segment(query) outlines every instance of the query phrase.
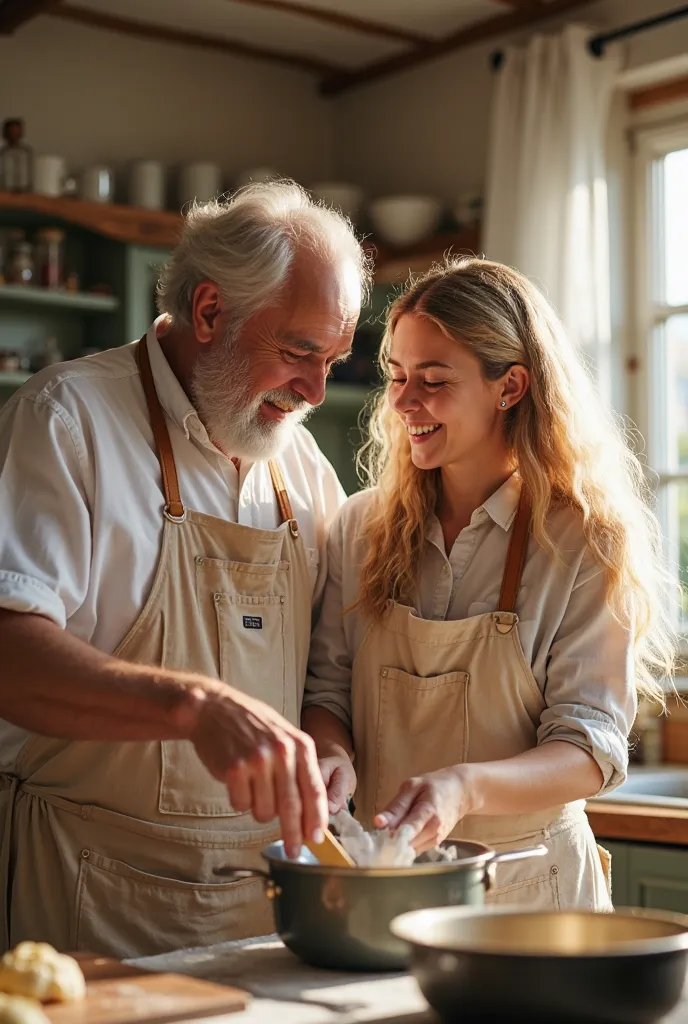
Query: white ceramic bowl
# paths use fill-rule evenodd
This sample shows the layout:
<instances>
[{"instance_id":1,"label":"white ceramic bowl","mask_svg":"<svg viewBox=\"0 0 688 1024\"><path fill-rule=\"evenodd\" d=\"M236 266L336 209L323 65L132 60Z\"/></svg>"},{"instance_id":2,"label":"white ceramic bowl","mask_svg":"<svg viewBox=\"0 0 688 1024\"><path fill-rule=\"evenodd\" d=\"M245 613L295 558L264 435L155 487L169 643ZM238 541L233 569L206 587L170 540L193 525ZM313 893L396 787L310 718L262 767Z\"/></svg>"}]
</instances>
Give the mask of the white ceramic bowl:
<instances>
[{"instance_id":1,"label":"white ceramic bowl","mask_svg":"<svg viewBox=\"0 0 688 1024\"><path fill-rule=\"evenodd\" d=\"M369 213L375 231L384 241L397 246L411 245L432 235L438 223L441 211L441 204L437 199L427 196L408 196L383 197L372 202L369 207Z\"/></svg>"},{"instance_id":2,"label":"white ceramic bowl","mask_svg":"<svg viewBox=\"0 0 688 1024\"><path fill-rule=\"evenodd\" d=\"M316 198L339 210L354 222L357 218L363 198L363 191L359 186L343 182L319 182L311 186L311 191Z\"/></svg>"}]
</instances>

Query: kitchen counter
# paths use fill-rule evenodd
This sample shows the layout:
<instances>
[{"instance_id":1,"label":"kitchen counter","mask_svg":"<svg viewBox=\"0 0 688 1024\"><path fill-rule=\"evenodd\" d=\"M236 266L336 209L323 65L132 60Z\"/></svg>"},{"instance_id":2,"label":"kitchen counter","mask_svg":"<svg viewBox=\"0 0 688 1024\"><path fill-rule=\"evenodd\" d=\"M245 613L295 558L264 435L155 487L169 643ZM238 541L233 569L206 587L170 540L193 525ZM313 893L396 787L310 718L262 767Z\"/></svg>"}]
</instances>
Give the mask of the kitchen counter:
<instances>
[{"instance_id":1,"label":"kitchen counter","mask_svg":"<svg viewBox=\"0 0 688 1024\"><path fill-rule=\"evenodd\" d=\"M186 974L247 989L255 996L247 1011L223 1017L226 1024L319 1024L357 1024L361 1022L374 1024L437 1024L437 1017L430 1011L412 977L408 974L374 975L324 971L302 964L287 950L276 936L220 944L202 949L186 950L132 961L135 965L151 970ZM674 1012L663 1019L662 1024L688 1024L688 986L684 998ZM510 1024L505 1018L500 1024Z\"/></svg>"},{"instance_id":2,"label":"kitchen counter","mask_svg":"<svg viewBox=\"0 0 688 1024\"><path fill-rule=\"evenodd\" d=\"M631 803L616 803L602 799L587 802L586 810L592 829L596 836L605 838L688 846L688 810Z\"/></svg>"}]
</instances>

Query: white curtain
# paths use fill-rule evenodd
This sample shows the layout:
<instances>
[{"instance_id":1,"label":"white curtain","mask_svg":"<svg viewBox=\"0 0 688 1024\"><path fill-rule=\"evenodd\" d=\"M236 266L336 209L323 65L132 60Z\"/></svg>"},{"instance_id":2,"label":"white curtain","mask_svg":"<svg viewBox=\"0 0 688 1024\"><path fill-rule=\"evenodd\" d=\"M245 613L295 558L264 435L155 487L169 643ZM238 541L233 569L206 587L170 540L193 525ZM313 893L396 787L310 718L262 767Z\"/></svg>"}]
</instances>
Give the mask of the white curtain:
<instances>
[{"instance_id":1,"label":"white curtain","mask_svg":"<svg viewBox=\"0 0 688 1024\"><path fill-rule=\"evenodd\" d=\"M486 257L514 266L537 284L553 304L574 341L584 349L604 395L609 396L610 351L609 243L605 165L606 127L618 65L618 51L596 59L586 49L591 30L573 24L556 36L534 36L525 49L508 48L497 76L491 121L484 245Z\"/></svg>"}]
</instances>

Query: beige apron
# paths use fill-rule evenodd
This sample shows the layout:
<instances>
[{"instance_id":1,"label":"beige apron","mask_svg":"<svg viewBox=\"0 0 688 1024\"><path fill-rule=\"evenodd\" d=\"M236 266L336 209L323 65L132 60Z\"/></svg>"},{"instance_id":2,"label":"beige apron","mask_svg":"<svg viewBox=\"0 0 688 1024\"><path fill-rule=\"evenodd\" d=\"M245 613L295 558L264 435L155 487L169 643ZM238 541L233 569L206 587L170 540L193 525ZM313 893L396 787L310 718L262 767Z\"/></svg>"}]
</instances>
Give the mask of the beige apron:
<instances>
[{"instance_id":1,"label":"beige apron","mask_svg":"<svg viewBox=\"0 0 688 1024\"><path fill-rule=\"evenodd\" d=\"M355 799L357 816L368 826L392 798L406 779L455 764L506 759L536 747L538 722L546 705L520 645L515 607L530 528L530 506L523 493L512 530L498 611L455 621L424 620L413 609L392 602L382 622L370 627L355 658L352 673L353 735L358 781ZM610 909L610 891L582 801L532 814L508 816L468 816L459 822L451 838L481 841L500 851L544 842L549 852L547 857L498 865L495 890L488 896L488 902L526 902L532 907Z\"/></svg>"},{"instance_id":2,"label":"beige apron","mask_svg":"<svg viewBox=\"0 0 688 1024\"><path fill-rule=\"evenodd\" d=\"M63 949L85 949L126 957L268 933L274 929L271 909L257 880L225 881L216 874L218 868L260 865L259 849L278 836L278 823L260 824L248 814L232 811L226 787L211 777L188 741L104 743L31 737L20 751L15 776L3 776L0 798L4 807L0 893L5 896L0 919L4 949L23 939L46 940ZM312 587L306 554L277 465L269 464L282 522L276 531L254 529L186 509L181 500L170 439L153 380L145 338L138 347L139 364L160 464L166 504L161 551L153 586L142 613L115 653L127 661L201 673L224 681L272 706L294 724L298 725L309 643Z\"/></svg>"}]
</instances>

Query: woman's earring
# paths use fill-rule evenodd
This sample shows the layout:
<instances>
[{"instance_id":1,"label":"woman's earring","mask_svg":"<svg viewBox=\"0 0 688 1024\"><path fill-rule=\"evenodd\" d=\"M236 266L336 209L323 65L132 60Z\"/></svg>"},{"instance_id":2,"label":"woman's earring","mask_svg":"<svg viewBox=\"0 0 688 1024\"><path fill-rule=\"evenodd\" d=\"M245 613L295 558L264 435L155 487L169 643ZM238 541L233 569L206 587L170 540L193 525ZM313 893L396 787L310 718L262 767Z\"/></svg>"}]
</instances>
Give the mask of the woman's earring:
<instances>
[{"instance_id":1,"label":"woman's earring","mask_svg":"<svg viewBox=\"0 0 688 1024\"><path fill-rule=\"evenodd\" d=\"M505 408L507 403L506 402L505 400L502 400L500 404L502 408Z\"/></svg>"}]
</instances>

